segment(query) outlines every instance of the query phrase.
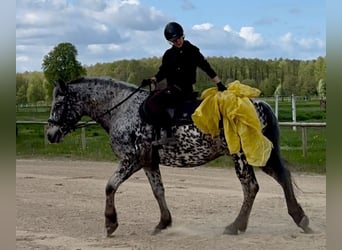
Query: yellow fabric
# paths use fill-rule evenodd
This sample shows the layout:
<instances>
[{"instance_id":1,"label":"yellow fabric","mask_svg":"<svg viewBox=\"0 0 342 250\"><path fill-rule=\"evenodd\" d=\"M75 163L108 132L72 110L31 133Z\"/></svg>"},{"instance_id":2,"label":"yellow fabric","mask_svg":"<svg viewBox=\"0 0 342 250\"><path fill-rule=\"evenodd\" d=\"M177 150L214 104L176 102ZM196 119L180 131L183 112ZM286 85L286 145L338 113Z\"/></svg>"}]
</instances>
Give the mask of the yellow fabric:
<instances>
[{"instance_id":1,"label":"yellow fabric","mask_svg":"<svg viewBox=\"0 0 342 250\"><path fill-rule=\"evenodd\" d=\"M241 148L245 154L248 163L253 166L265 166L271 152L272 144L262 133L262 128L255 109L249 98L257 97L261 93L258 89L242 84L238 81L234 81L228 85L228 90L221 92L217 91L216 87L209 88L203 92L201 97L203 100L201 104L195 111L192 118L196 126L204 133L214 136L219 135L219 121L222 114L225 138L227 143L229 152L233 154L240 152Z\"/></svg>"}]
</instances>

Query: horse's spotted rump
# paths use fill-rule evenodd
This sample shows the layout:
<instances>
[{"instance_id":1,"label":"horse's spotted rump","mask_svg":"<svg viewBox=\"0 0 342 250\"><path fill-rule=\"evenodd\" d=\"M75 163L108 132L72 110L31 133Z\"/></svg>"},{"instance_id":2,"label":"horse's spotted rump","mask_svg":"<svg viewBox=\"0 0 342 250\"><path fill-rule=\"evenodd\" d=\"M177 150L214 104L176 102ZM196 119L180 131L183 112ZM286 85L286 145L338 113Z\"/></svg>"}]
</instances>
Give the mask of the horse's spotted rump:
<instances>
[{"instance_id":1,"label":"horse's spotted rump","mask_svg":"<svg viewBox=\"0 0 342 250\"><path fill-rule=\"evenodd\" d=\"M227 147L224 137L220 136L213 138L209 135L206 135L200 132L194 124L189 125L185 125L177 128L174 135L177 141L177 145L164 145L159 149L160 161L162 165L182 167L187 167L203 165L209 161L214 159L222 155L229 153ZM166 136L164 133L162 130L162 136Z\"/></svg>"},{"instance_id":2,"label":"horse's spotted rump","mask_svg":"<svg viewBox=\"0 0 342 250\"><path fill-rule=\"evenodd\" d=\"M267 119L265 110L264 110L266 105L270 109L272 108L266 103L262 101L255 99L253 99L251 100L257 112L258 117L263 128L267 126Z\"/></svg>"}]
</instances>

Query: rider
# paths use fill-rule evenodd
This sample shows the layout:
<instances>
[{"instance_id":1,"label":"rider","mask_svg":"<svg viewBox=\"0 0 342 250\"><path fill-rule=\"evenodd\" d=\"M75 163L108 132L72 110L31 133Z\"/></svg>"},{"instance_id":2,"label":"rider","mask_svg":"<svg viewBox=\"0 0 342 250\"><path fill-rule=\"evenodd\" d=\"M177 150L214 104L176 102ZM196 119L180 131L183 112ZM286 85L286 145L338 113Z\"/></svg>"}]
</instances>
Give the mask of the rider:
<instances>
[{"instance_id":1,"label":"rider","mask_svg":"<svg viewBox=\"0 0 342 250\"><path fill-rule=\"evenodd\" d=\"M227 88L222 83L220 79L197 47L192 44L187 40L184 39L184 32L182 26L176 22L170 22L165 26L164 33L165 39L173 46L166 50L162 58L162 62L157 73L149 79L143 80L144 85L150 84L152 91L156 88L157 83L166 78L167 87L162 91L151 99L152 104L154 111L161 113L170 108L176 108L179 104L188 99L193 99L193 86L196 82L196 71L198 67L204 71L212 80L216 84L219 91L223 91ZM164 117L165 123L169 123L168 119L165 120L165 115ZM172 120L172 114L170 114L170 119Z\"/></svg>"}]
</instances>

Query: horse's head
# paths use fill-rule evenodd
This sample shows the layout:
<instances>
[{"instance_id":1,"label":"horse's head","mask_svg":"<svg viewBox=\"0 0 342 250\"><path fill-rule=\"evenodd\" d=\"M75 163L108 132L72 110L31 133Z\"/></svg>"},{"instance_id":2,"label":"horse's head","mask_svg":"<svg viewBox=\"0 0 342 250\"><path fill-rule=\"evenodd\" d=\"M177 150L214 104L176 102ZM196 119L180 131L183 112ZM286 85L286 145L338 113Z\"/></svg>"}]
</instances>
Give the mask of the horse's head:
<instances>
[{"instance_id":1,"label":"horse's head","mask_svg":"<svg viewBox=\"0 0 342 250\"><path fill-rule=\"evenodd\" d=\"M61 81L54 87L53 93L53 99L50 114L48 121L48 125L47 136L48 140L52 143L57 143L61 141L65 135L75 128L77 123L81 119L82 113L82 107L77 97L77 93L71 90L69 86L65 82Z\"/></svg>"}]
</instances>

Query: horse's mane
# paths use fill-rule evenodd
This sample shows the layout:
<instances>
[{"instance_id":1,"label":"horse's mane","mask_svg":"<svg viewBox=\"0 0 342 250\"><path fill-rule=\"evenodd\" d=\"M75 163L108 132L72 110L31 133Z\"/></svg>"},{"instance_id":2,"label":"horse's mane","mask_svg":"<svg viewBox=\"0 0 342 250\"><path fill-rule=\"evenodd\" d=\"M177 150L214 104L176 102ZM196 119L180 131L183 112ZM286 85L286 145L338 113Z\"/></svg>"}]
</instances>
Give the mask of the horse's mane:
<instances>
[{"instance_id":1,"label":"horse's mane","mask_svg":"<svg viewBox=\"0 0 342 250\"><path fill-rule=\"evenodd\" d=\"M120 86L120 87L129 89L134 90L138 87L137 86L131 83L129 83L108 77L79 77L81 78L74 79L68 82L67 84L72 84L89 83L104 84L108 84Z\"/></svg>"}]
</instances>

